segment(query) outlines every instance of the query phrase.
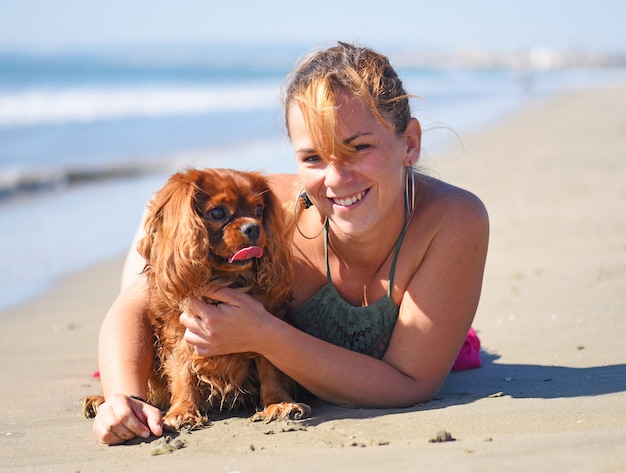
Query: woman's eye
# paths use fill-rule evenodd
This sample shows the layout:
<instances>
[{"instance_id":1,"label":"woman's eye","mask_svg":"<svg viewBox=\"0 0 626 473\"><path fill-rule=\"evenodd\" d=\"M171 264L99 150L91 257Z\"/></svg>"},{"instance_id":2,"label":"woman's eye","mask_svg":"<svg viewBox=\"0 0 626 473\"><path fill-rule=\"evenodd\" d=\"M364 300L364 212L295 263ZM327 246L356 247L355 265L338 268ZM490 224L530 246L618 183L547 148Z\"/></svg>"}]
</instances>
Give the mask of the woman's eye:
<instances>
[{"instance_id":1,"label":"woman's eye","mask_svg":"<svg viewBox=\"0 0 626 473\"><path fill-rule=\"evenodd\" d=\"M255 209L255 217L259 218L263 216L263 207L260 205L258 205Z\"/></svg>"},{"instance_id":2,"label":"woman's eye","mask_svg":"<svg viewBox=\"0 0 626 473\"><path fill-rule=\"evenodd\" d=\"M367 144L359 144L361 145L357 145L354 147L357 152L365 150L369 148L371 146Z\"/></svg>"},{"instance_id":3,"label":"woman's eye","mask_svg":"<svg viewBox=\"0 0 626 473\"><path fill-rule=\"evenodd\" d=\"M216 208L211 209L208 213L211 219L218 221L220 221L226 219L227 215L227 214L224 208L220 207L216 207Z\"/></svg>"},{"instance_id":4,"label":"woman's eye","mask_svg":"<svg viewBox=\"0 0 626 473\"><path fill-rule=\"evenodd\" d=\"M309 156L302 158L302 162L306 163L310 163L310 164L319 162L322 159L317 155L313 155Z\"/></svg>"}]
</instances>

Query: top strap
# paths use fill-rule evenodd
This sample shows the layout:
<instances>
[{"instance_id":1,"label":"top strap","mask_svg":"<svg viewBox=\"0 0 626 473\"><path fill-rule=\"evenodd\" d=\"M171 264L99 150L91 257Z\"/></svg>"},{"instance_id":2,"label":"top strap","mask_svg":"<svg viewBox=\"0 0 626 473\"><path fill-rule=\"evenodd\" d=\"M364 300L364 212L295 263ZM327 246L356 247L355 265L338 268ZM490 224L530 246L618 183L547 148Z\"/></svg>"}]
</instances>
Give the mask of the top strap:
<instances>
[{"instance_id":1,"label":"top strap","mask_svg":"<svg viewBox=\"0 0 626 473\"><path fill-rule=\"evenodd\" d=\"M408 225L408 218L407 218L399 236L395 244L393 257L388 278L388 283L387 296L391 298L391 294L397 261L398 256ZM324 226L324 244L327 280L329 284L332 282L329 264L328 239L328 220Z\"/></svg>"}]
</instances>

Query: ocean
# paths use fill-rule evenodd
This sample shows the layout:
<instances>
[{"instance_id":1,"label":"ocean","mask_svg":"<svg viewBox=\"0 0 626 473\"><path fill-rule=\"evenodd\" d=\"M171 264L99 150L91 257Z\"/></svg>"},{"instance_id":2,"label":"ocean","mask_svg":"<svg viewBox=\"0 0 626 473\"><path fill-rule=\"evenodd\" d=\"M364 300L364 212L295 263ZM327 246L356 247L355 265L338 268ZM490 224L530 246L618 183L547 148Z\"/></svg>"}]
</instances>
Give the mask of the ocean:
<instances>
[{"instance_id":1,"label":"ocean","mask_svg":"<svg viewBox=\"0 0 626 473\"><path fill-rule=\"evenodd\" d=\"M147 202L172 172L185 167L226 167L267 172L294 172L295 162L284 129L279 92L287 75L306 47L221 46L186 49L125 49L100 51L0 53L0 310L35 296L64 274L126 253ZM460 136L477 131L524 106L563 91L618 82L626 83L625 69L573 69L534 71L530 85L509 69L440 68L395 63L408 91L423 98L414 100L415 113L427 131L424 146L426 159L437 157L437 151L450 128Z\"/></svg>"}]
</instances>

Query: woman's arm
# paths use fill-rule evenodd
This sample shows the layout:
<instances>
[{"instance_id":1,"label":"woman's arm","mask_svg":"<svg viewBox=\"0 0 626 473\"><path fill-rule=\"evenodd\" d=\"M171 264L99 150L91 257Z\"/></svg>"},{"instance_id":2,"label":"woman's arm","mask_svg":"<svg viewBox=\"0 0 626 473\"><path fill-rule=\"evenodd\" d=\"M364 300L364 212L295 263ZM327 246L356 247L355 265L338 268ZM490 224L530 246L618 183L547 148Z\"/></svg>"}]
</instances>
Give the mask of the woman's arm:
<instances>
[{"instance_id":1,"label":"woman's arm","mask_svg":"<svg viewBox=\"0 0 626 473\"><path fill-rule=\"evenodd\" d=\"M148 207L145 207L142 217L141 223L136 231L125 260L124 266L122 271L121 284L121 292L123 292L139 277L144 268L145 261L139 253L137 249L138 242L145 234L144 223L148 213Z\"/></svg>"},{"instance_id":2,"label":"woman's arm","mask_svg":"<svg viewBox=\"0 0 626 473\"><path fill-rule=\"evenodd\" d=\"M133 395L146 399L147 383L153 364L152 330L145 314L145 280L140 276L127 289L120 294L108 312L101 327L99 341L99 369L105 401L98 409L93 428L96 437L104 443L115 444L139 436L148 437L151 433L158 436L162 435L162 423L160 411L154 407L129 397Z\"/></svg>"},{"instance_id":3,"label":"woman's arm","mask_svg":"<svg viewBox=\"0 0 626 473\"><path fill-rule=\"evenodd\" d=\"M196 346L199 354L210 356L245 351L258 352L312 393L327 401L345 405L379 407L407 406L432 399L445 379L466 336L474 316L479 299L488 241L488 220L486 212L479 200L469 194L453 203L437 227L425 257L420 261L404 293L398 322L383 361L338 347L308 335L268 314L260 303L245 295L231 290L222 290L210 296L225 303L217 305L207 305L199 301L193 303L191 309L195 316L183 314L180 321L187 327L185 339Z\"/></svg>"},{"instance_id":4,"label":"woman's arm","mask_svg":"<svg viewBox=\"0 0 626 473\"><path fill-rule=\"evenodd\" d=\"M118 296L108 312L101 326L99 340L99 367L104 395L107 399L112 393L124 393L145 398L147 390L147 381L153 364L152 332L149 322L145 314L146 300L145 279L141 277L136 279L129 287Z\"/></svg>"},{"instance_id":5,"label":"woman's arm","mask_svg":"<svg viewBox=\"0 0 626 473\"><path fill-rule=\"evenodd\" d=\"M442 215L426 254L412 278L403 296L399 318L384 360L414 380L426 394L428 398L433 398L447 377L472 324L480 298L489 237L489 225L487 212L480 200L473 195L459 189L454 189L452 198L443 200L438 208L434 208L435 213Z\"/></svg>"},{"instance_id":6,"label":"woman's arm","mask_svg":"<svg viewBox=\"0 0 626 473\"><path fill-rule=\"evenodd\" d=\"M204 356L212 356L243 351L259 352L282 371L315 395L326 401L342 405L380 407L404 406L427 400L429 394L420 390L420 386L413 379L386 362L339 347L309 335L267 313L263 307L249 296L230 289L224 289L214 293L209 297L224 303L217 305L207 305L197 299L191 306L192 315L185 313L180 316L181 323L187 327L185 340L196 346L197 353Z\"/></svg>"}]
</instances>

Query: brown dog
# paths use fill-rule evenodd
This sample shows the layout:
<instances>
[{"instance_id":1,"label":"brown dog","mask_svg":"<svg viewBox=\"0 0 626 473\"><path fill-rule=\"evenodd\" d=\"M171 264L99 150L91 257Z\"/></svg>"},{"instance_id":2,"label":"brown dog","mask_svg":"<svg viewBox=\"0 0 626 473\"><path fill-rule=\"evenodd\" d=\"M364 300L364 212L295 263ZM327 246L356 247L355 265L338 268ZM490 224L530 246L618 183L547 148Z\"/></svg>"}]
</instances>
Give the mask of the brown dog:
<instances>
[{"instance_id":1,"label":"brown dog","mask_svg":"<svg viewBox=\"0 0 626 473\"><path fill-rule=\"evenodd\" d=\"M253 403L259 395L263 409L251 418L267 422L278 419L306 417L310 412L309 406L293 401L295 383L263 357L253 353L236 354L214 357L197 356L193 347L183 340L185 328L179 322L180 313L186 310L190 296L202 298L211 291L223 287L231 287L249 293L262 302L268 311L279 318L285 317L293 277L290 244L282 206L260 174L221 169L198 170L192 169L172 176L151 203L145 225L145 235L138 245L138 250L146 262L143 272L147 278L149 290L148 315L154 329L155 358L148 388L148 402L166 411L163 424L167 430L199 427L208 423L207 413L212 410L230 409ZM85 415L93 417L98 407L104 400L101 395L82 399Z\"/></svg>"}]
</instances>

